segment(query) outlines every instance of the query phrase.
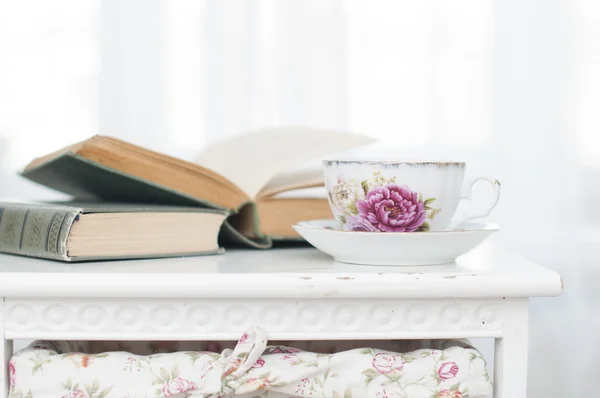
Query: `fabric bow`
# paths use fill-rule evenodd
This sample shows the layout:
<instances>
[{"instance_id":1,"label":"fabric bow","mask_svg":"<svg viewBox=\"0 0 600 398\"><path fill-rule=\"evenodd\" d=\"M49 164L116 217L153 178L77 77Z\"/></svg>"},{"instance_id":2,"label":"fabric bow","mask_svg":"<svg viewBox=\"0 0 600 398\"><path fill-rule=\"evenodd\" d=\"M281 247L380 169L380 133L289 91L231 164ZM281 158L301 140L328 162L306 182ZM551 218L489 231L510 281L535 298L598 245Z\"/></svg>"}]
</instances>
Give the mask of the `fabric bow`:
<instances>
[{"instance_id":1,"label":"fabric bow","mask_svg":"<svg viewBox=\"0 0 600 398\"><path fill-rule=\"evenodd\" d=\"M266 349L267 343L267 336L266 331L258 327L254 326L244 333L231 353L227 352L228 350L223 353L226 358L226 362L221 379L222 389L222 393L229 394L233 392L244 382L240 378L251 369L259 359Z\"/></svg>"}]
</instances>

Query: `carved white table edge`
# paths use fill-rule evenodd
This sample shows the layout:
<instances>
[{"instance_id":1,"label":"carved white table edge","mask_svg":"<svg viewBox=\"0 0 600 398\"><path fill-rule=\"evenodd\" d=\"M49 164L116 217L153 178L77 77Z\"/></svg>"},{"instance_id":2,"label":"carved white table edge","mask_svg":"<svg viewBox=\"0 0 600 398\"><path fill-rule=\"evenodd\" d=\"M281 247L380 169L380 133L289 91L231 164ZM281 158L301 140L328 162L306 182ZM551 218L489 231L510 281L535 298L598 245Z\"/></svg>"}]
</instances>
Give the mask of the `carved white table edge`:
<instances>
[{"instance_id":1,"label":"carved white table edge","mask_svg":"<svg viewBox=\"0 0 600 398\"><path fill-rule=\"evenodd\" d=\"M235 340L249 326L258 325L266 329L273 340L417 339L490 337L495 339L495 398L526 398L529 297L559 295L562 289L561 276L520 257L485 245L452 266L431 267L426 273L421 269L352 266L336 263L314 250L300 249L263 252L237 251L223 256L85 264L65 264L0 255L0 327L4 341L0 348L4 360L0 365L0 380L5 386L0 396L8 389L7 362L12 352L12 339L96 340Z\"/></svg>"}]
</instances>

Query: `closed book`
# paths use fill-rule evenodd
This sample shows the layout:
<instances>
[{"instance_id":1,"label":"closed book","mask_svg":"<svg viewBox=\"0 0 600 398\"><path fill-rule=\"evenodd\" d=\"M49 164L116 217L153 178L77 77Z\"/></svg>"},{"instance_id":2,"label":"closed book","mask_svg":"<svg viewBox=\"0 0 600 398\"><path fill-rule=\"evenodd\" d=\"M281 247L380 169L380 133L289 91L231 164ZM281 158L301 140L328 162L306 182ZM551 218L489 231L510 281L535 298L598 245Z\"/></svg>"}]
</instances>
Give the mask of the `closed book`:
<instances>
[{"instance_id":1,"label":"closed book","mask_svg":"<svg viewBox=\"0 0 600 398\"><path fill-rule=\"evenodd\" d=\"M179 256L219 253L218 237L220 229L228 213L224 211L194 207L184 207L134 204L130 203L59 202L49 203L18 203L6 202L0 204L0 252L64 261L75 261Z\"/></svg>"}]
</instances>

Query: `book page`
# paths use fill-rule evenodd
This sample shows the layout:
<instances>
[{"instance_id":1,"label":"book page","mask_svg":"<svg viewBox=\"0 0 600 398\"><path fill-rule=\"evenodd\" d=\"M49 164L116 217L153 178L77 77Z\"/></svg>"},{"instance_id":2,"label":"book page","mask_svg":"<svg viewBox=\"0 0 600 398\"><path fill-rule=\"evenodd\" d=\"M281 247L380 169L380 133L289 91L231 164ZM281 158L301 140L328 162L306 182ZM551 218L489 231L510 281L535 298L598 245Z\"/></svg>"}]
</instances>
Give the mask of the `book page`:
<instances>
[{"instance_id":1,"label":"book page","mask_svg":"<svg viewBox=\"0 0 600 398\"><path fill-rule=\"evenodd\" d=\"M283 192L307 188L319 187L324 186L324 178L322 168L318 167L316 168L306 169L281 173L273 177L261 190L258 195L260 197L268 197L277 195Z\"/></svg>"},{"instance_id":2,"label":"book page","mask_svg":"<svg viewBox=\"0 0 600 398\"><path fill-rule=\"evenodd\" d=\"M282 192L268 197L268 199L301 199L305 198L318 199L327 199L327 192L325 186L321 186L317 187L305 188L291 190Z\"/></svg>"},{"instance_id":3,"label":"book page","mask_svg":"<svg viewBox=\"0 0 600 398\"><path fill-rule=\"evenodd\" d=\"M276 127L233 136L211 145L201 152L195 160L199 164L220 174L235 184L251 198L257 197L259 193L276 175L285 170L289 170L310 160L372 143L374 139L368 136L317 128L299 127ZM302 182L301 178L293 183ZM273 189L276 185L269 184Z\"/></svg>"}]
</instances>

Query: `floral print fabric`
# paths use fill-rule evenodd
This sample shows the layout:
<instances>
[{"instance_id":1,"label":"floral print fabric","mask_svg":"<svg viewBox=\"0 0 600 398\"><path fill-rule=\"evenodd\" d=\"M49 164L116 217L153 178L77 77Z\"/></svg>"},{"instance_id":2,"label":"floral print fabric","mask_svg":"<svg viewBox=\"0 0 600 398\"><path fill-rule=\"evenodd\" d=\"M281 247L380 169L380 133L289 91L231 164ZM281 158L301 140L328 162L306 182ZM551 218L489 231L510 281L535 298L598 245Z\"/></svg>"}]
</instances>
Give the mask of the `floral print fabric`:
<instances>
[{"instance_id":1,"label":"floral print fabric","mask_svg":"<svg viewBox=\"0 0 600 398\"><path fill-rule=\"evenodd\" d=\"M363 348L334 353L318 353L277 345L268 346L265 332L259 328L251 328L242 336L233 350L225 349L221 354L205 351L185 351L167 354L137 355L123 351L92 353L69 351L73 347L83 348L90 343L80 342L36 342L13 356L9 364L10 398L44 398L48 397L77 398L197 397L208 398L241 397L296 397L359 398L366 397L389 398L453 398L484 397L491 393L492 387L486 368L485 360L477 350L454 342L438 343L440 349L428 348L402 353L372 348Z\"/></svg>"}]
</instances>

